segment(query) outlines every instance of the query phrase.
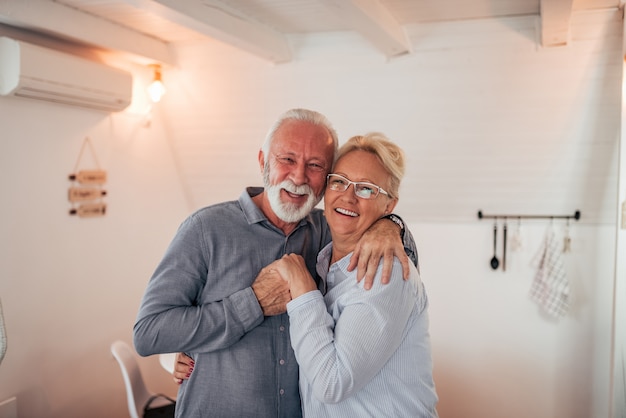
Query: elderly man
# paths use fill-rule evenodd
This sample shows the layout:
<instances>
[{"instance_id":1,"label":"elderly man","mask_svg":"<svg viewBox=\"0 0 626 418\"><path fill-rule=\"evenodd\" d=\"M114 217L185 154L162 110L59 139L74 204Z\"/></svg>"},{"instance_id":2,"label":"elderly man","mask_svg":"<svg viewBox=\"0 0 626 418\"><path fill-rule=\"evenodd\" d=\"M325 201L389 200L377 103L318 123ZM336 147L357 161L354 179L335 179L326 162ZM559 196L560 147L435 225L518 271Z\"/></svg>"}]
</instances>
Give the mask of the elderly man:
<instances>
[{"instance_id":1,"label":"elderly man","mask_svg":"<svg viewBox=\"0 0 626 418\"><path fill-rule=\"evenodd\" d=\"M332 167L338 142L334 129L323 115L309 110L294 109L283 114L270 130L259 154L259 164L263 174L265 188L248 188L237 201L226 202L200 209L183 222L150 281L143 297L134 330L134 343L139 354L144 355L172 352L188 352L194 360L194 371L179 389L176 416L188 418L203 417L279 417L292 418L301 416L297 363L290 342L286 304L290 299L288 286L275 272L264 267L286 254L295 253L302 255L310 272L314 276L317 253L330 241L330 234L321 210L313 209L323 196L326 178ZM401 242L396 219L379 220L359 244L350 267L358 269L358 277L372 280L380 258L384 258L387 279L391 270L393 255L403 259L404 270L408 275L408 255L415 255L413 241L407 233L407 246Z\"/></svg>"}]
</instances>

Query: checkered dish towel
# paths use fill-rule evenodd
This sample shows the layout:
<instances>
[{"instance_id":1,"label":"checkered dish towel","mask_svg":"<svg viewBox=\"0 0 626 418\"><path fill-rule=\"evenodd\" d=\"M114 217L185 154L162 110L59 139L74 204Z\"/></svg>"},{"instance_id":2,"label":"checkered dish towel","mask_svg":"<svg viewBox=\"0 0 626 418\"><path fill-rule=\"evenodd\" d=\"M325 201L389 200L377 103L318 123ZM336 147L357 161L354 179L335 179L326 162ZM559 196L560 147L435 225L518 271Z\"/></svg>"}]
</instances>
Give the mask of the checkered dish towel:
<instances>
[{"instance_id":1,"label":"checkered dish towel","mask_svg":"<svg viewBox=\"0 0 626 418\"><path fill-rule=\"evenodd\" d=\"M570 290L559 246L556 239L553 228L550 226L546 232L543 244L530 265L538 269L530 290L530 296L546 313L555 318L563 316L568 312L568 301Z\"/></svg>"}]
</instances>

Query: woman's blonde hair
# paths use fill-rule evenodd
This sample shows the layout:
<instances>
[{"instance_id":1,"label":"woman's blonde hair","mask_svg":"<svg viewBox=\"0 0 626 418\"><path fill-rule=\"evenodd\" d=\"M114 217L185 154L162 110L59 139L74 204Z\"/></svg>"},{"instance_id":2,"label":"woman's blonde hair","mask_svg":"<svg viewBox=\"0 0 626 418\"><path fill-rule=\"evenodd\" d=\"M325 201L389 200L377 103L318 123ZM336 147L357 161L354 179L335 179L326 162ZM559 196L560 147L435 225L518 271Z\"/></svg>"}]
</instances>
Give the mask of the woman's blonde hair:
<instances>
[{"instance_id":1,"label":"woman's blonde hair","mask_svg":"<svg viewBox=\"0 0 626 418\"><path fill-rule=\"evenodd\" d=\"M337 161L347 154L353 151L360 150L372 153L377 157L390 176L389 184L383 187L389 194L391 198L398 199L400 183L405 173L405 159L403 150L397 145L389 140L384 134L377 132L373 132L363 135L354 136L339 148L336 159Z\"/></svg>"}]
</instances>

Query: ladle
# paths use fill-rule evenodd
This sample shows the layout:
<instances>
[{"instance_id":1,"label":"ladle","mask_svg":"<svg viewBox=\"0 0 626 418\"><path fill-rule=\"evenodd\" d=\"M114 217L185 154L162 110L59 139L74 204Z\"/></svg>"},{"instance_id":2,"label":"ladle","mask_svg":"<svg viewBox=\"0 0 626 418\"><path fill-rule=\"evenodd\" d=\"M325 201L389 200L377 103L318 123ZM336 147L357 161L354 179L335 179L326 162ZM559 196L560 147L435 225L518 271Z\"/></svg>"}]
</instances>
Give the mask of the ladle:
<instances>
[{"instance_id":1,"label":"ladle","mask_svg":"<svg viewBox=\"0 0 626 418\"><path fill-rule=\"evenodd\" d=\"M506 259L507 239L507 222L505 217L503 228L503 251L502 266L502 270L506 272Z\"/></svg>"},{"instance_id":2,"label":"ladle","mask_svg":"<svg viewBox=\"0 0 626 418\"><path fill-rule=\"evenodd\" d=\"M497 238L497 220L494 224L494 234L493 238L494 246L494 253L493 257L490 261L490 266L491 264L492 269L496 270L497 269L499 265L499 261L496 254Z\"/></svg>"}]
</instances>

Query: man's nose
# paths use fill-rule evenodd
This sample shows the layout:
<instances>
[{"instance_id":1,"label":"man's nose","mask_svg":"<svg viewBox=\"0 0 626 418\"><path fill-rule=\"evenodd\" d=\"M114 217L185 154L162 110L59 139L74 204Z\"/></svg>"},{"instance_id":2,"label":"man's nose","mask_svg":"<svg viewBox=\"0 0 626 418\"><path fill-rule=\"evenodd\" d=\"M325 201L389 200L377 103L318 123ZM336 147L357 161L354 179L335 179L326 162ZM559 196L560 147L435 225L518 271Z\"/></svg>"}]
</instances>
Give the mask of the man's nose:
<instances>
[{"instance_id":1,"label":"man's nose","mask_svg":"<svg viewBox=\"0 0 626 418\"><path fill-rule=\"evenodd\" d=\"M308 179L306 171L306 164L301 164L299 163L295 165L295 166L292 170L292 180L296 185L300 185L308 183Z\"/></svg>"}]
</instances>

